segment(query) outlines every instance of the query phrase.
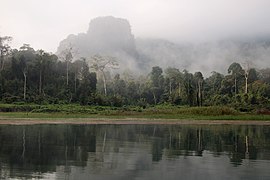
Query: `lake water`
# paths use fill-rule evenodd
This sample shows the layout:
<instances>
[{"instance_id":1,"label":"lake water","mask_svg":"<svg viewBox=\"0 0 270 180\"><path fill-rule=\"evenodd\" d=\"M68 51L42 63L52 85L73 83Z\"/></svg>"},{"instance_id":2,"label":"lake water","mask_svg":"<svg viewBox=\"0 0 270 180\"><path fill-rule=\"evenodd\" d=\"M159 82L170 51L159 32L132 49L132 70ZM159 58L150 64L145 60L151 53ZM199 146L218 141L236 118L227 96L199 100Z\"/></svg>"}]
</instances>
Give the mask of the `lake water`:
<instances>
[{"instance_id":1,"label":"lake water","mask_svg":"<svg viewBox=\"0 0 270 180\"><path fill-rule=\"evenodd\" d=\"M99 180L104 179L117 180L126 179L130 180L134 179L138 180L185 179L214 180L221 179L228 180L241 179L245 180L250 179L254 179L263 180L270 179L270 126L208 125L88 125L27 125L23 126L5 125L0 125L0 179L84 179Z\"/></svg>"}]
</instances>

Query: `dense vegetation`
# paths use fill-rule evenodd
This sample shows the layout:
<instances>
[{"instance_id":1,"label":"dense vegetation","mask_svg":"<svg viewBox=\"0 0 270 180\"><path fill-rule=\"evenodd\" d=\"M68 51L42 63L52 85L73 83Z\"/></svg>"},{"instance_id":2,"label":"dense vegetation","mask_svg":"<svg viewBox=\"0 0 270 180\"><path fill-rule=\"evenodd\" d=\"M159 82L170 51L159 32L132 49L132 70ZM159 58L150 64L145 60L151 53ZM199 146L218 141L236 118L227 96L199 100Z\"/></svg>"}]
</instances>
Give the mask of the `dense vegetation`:
<instances>
[{"instance_id":1,"label":"dense vegetation","mask_svg":"<svg viewBox=\"0 0 270 180\"><path fill-rule=\"evenodd\" d=\"M212 72L210 77L204 78L201 72L190 73L188 70L180 70L175 67L170 67L164 70L157 66L152 68L148 75L137 76L127 72L121 74L113 73L109 73L111 69L117 68L117 60L112 58L98 55L90 58L73 59L73 54L72 47L68 48L59 55L48 53L41 50L35 50L26 44L19 49L11 49L9 46L10 37L0 37L0 102L7 104L46 104L72 104L110 106L118 107L129 106L138 106L144 108L150 105L165 104L192 106L230 106L242 111L247 111L258 110L263 111L270 108L270 68L260 69L252 68L250 63L247 62L243 67L238 63L232 63L228 68L228 74L223 74L216 72Z\"/></svg>"}]
</instances>

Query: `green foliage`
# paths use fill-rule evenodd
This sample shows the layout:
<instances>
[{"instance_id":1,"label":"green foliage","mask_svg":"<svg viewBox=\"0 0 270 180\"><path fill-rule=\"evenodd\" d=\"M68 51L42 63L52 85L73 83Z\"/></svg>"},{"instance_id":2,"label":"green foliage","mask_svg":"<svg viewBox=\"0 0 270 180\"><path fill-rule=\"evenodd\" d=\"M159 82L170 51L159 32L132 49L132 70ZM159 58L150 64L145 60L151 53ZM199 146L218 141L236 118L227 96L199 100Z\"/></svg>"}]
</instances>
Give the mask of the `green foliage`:
<instances>
[{"instance_id":1,"label":"green foliage","mask_svg":"<svg viewBox=\"0 0 270 180\"><path fill-rule=\"evenodd\" d=\"M29 112L35 109L39 109L40 107L39 105L25 104L19 103L15 103L17 104L0 104L0 112Z\"/></svg>"},{"instance_id":2,"label":"green foliage","mask_svg":"<svg viewBox=\"0 0 270 180\"><path fill-rule=\"evenodd\" d=\"M167 106L162 105L164 106L157 106L149 109L147 110L153 112L151 113L164 114L171 114L188 115L192 115L209 116L213 116L232 115L236 115L238 114L237 111L232 108L220 106L201 107L182 107L166 105Z\"/></svg>"},{"instance_id":3,"label":"green foliage","mask_svg":"<svg viewBox=\"0 0 270 180\"><path fill-rule=\"evenodd\" d=\"M247 74L240 64L236 62L232 63L228 68L228 74L224 75L213 71L211 76L206 79L200 71L191 74L188 70L180 70L175 67L170 67L164 70L158 66L154 66L147 76L136 77L129 73L125 73L121 74L109 72L108 69L113 69L118 67L117 61L112 57L105 57L98 55L91 57L92 63L83 58L75 60L72 51L73 47L68 48L62 55L64 61L60 61L56 55L45 52L41 50L36 51L27 44L24 44L19 50L10 48L6 42L10 40L10 37L0 37L0 101L3 103L14 103L19 102L32 103L42 105L59 104L63 105L72 104L79 104L83 106L104 106L119 107L136 106L144 109L150 106L163 104L189 106L189 107L200 106L225 106L232 107L240 111L249 112L253 112L262 108L269 108L270 90L270 73L269 68L261 70L250 68ZM46 108L38 110L42 112L61 112L62 110Z\"/></svg>"}]
</instances>

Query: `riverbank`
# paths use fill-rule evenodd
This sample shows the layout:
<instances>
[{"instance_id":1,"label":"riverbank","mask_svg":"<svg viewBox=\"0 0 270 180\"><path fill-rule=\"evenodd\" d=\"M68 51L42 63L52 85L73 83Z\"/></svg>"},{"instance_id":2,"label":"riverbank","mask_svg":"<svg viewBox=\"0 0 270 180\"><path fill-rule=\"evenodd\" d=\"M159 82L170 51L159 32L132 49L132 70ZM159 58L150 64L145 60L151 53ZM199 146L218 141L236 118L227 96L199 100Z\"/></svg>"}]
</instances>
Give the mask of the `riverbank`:
<instances>
[{"instance_id":1,"label":"riverbank","mask_svg":"<svg viewBox=\"0 0 270 180\"><path fill-rule=\"evenodd\" d=\"M145 108L141 107L124 107L82 106L74 104L64 105L37 105L25 104L21 105L13 104L2 104L0 107L0 124L79 124L261 124L268 125L270 122L270 115L266 114L259 114L256 112L239 112L232 108L228 107L215 106L209 107L190 107L166 105L159 105Z\"/></svg>"},{"instance_id":2,"label":"riverbank","mask_svg":"<svg viewBox=\"0 0 270 180\"><path fill-rule=\"evenodd\" d=\"M120 119L100 118L67 118L63 119L35 118L6 118L0 117L0 124L3 125L23 125L46 124L76 124L81 125L86 124L117 124L121 125L134 124L146 124L144 125L164 124L169 125L167 124L176 125L269 125L270 127L270 121L262 120L197 120L187 119L189 120L183 119L158 119L136 118L124 118Z\"/></svg>"},{"instance_id":3,"label":"riverbank","mask_svg":"<svg viewBox=\"0 0 270 180\"><path fill-rule=\"evenodd\" d=\"M223 125L270 125L270 120L266 120L238 119L239 120L225 119L214 119L204 119L202 116L201 119L182 119L148 118L138 118L134 117L129 118L129 117L124 118L124 117L120 118L114 117L113 118L107 117L103 117L73 118L68 117L62 118L57 117L53 118L27 118L9 117L1 116L3 114L0 114L0 124L3 125L23 125L46 124L101 124L156 124L172 124L185 125L189 124L204 125L216 125L214 124Z\"/></svg>"}]
</instances>

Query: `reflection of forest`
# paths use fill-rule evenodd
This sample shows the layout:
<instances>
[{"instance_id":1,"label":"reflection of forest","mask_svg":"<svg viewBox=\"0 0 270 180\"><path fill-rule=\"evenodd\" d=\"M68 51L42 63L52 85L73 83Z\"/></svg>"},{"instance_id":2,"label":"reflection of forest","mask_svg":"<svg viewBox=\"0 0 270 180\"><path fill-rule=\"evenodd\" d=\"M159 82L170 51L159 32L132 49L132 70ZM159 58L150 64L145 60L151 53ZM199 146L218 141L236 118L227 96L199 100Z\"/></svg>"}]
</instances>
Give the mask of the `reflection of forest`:
<instances>
[{"instance_id":1,"label":"reflection of forest","mask_svg":"<svg viewBox=\"0 0 270 180\"><path fill-rule=\"evenodd\" d=\"M259 159L270 160L270 128L265 126L223 126L219 125L211 126L198 126L154 125L31 125L27 126L0 126L0 158L1 178L6 177L17 177L18 170L25 171L29 171L29 177L33 177L33 173L37 173L56 172L57 168L63 167L65 172L69 172L72 165L81 167L92 166L92 171L97 171L106 164L108 169L114 169L115 166L121 166L118 162L119 158L125 159L128 153L138 154L138 156L131 158L126 158L126 161L134 161L134 163L128 163L136 165L136 161L141 160L139 165L146 169L149 166L144 162L145 156L140 156L141 152L147 152L152 158L151 162L158 162L163 158L174 159L180 156L204 156L204 151L209 151L215 156L225 155L229 157L231 162L236 165L240 165L244 159ZM26 178L28 173L23 173Z\"/></svg>"}]
</instances>

